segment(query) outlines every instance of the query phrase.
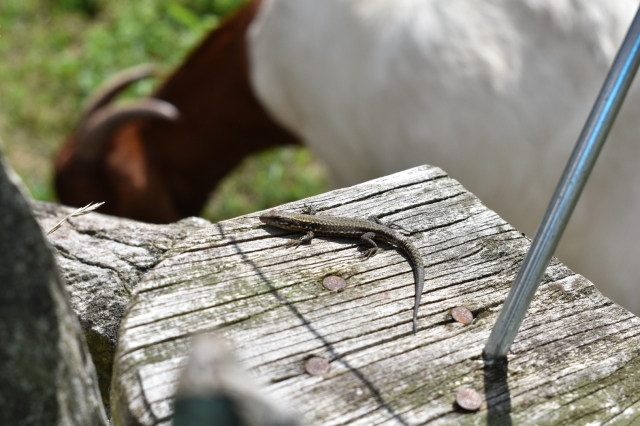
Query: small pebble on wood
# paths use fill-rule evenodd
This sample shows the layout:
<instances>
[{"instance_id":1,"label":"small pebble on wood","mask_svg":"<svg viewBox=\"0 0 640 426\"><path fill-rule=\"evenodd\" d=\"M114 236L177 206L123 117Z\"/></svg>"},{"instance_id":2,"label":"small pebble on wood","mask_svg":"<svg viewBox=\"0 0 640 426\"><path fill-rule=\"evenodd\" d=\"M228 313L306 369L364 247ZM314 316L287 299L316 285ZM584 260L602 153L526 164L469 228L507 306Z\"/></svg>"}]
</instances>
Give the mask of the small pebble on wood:
<instances>
[{"instance_id":1,"label":"small pebble on wood","mask_svg":"<svg viewBox=\"0 0 640 426\"><path fill-rule=\"evenodd\" d=\"M451 310L451 315L453 319L465 325L470 324L473 320L473 315L467 308L463 307L456 307Z\"/></svg>"},{"instance_id":2,"label":"small pebble on wood","mask_svg":"<svg viewBox=\"0 0 640 426\"><path fill-rule=\"evenodd\" d=\"M456 402L459 406L465 410L470 411L477 411L481 407L482 403L482 397L478 392L473 389L469 388L460 388L457 393L456 398Z\"/></svg>"},{"instance_id":3,"label":"small pebble on wood","mask_svg":"<svg viewBox=\"0 0 640 426\"><path fill-rule=\"evenodd\" d=\"M341 277L334 275L324 277L323 282L323 286L328 290L333 291L337 291L346 288L346 281Z\"/></svg>"},{"instance_id":4,"label":"small pebble on wood","mask_svg":"<svg viewBox=\"0 0 640 426\"><path fill-rule=\"evenodd\" d=\"M321 376L326 375L330 371L330 367L329 362L325 359L321 357L314 356L306 360L304 367L308 374L315 376Z\"/></svg>"}]
</instances>

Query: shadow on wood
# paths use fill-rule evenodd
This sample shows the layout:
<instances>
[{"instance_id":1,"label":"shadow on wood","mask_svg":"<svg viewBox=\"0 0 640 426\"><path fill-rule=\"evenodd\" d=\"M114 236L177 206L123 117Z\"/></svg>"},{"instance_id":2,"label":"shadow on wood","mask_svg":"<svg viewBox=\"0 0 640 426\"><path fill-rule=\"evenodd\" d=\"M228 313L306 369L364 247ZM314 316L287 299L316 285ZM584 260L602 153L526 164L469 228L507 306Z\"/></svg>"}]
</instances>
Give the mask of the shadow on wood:
<instances>
[{"instance_id":1,"label":"shadow on wood","mask_svg":"<svg viewBox=\"0 0 640 426\"><path fill-rule=\"evenodd\" d=\"M508 361L490 361L484 360L484 390L486 402L487 420L487 425L492 426L508 426L512 425L511 414L511 397L509 392L508 375Z\"/></svg>"}]
</instances>

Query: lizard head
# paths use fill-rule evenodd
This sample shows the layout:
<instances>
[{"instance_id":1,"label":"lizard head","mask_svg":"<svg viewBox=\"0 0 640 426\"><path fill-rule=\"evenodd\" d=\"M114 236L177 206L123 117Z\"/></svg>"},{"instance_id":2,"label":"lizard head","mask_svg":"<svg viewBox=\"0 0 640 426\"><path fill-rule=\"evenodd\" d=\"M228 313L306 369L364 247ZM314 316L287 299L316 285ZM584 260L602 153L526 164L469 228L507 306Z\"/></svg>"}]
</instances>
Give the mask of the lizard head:
<instances>
[{"instance_id":1,"label":"lizard head","mask_svg":"<svg viewBox=\"0 0 640 426\"><path fill-rule=\"evenodd\" d=\"M290 212L276 210L272 210L267 212L263 213L259 216L260 221L268 225L291 230L300 230L305 228L304 224L300 224L298 214Z\"/></svg>"}]
</instances>

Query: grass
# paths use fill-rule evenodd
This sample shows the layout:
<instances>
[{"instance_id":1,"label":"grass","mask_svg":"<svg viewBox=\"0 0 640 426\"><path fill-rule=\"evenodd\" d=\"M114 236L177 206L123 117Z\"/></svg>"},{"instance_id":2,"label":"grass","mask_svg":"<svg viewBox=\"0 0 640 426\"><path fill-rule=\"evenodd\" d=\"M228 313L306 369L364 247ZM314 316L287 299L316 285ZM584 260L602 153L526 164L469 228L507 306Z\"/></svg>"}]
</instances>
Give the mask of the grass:
<instances>
[{"instance_id":1,"label":"grass","mask_svg":"<svg viewBox=\"0 0 640 426\"><path fill-rule=\"evenodd\" d=\"M0 132L7 158L37 200L55 200L52 184L52 160L59 146L75 125L82 103L95 87L117 71L141 63L154 62L171 68L177 66L189 51L228 14L247 0L109 0L1 0L0 5ZM289 147L270 151L249 158L219 185L203 212L204 217L216 221L312 195L328 189L326 174L320 163L305 149ZM153 82L145 79L126 92L125 97L143 96L153 91Z\"/></svg>"},{"instance_id":2,"label":"grass","mask_svg":"<svg viewBox=\"0 0 640 426\"><path fill-rule=\"evenodd\" d=\"M214 222L242 214L264 209L327 191L326 172L322 164L314 160L307 149L299 147L287 147L267 151L258 155L245 159L234 173L222 181L211 197L203 212L202 216Z\"/></svg>"}]
</instances>

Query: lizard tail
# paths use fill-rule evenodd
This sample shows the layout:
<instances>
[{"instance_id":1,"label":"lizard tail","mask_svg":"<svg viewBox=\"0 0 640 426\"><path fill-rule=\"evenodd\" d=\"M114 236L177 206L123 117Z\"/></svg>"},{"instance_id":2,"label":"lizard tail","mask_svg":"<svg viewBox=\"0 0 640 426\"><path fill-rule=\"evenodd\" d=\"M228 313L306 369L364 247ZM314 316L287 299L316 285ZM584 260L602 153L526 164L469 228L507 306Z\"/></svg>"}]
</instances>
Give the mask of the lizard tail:
<instances>
[{"instance_id":1,"label":"lizard tail","mask_svg":"<svg viewBox=\"0 0 640 426\"><path fill-rule=\"evenodd\" d=\"M416 265L414 271L415 287L415 300L413 316L413 333L416 334L417 332L417 317L421 299L424 283L424 267L421 263Z\"/></svg>"}]
</instances>

